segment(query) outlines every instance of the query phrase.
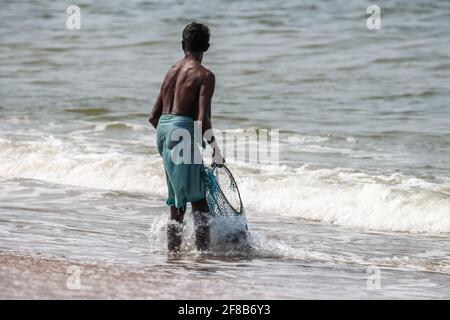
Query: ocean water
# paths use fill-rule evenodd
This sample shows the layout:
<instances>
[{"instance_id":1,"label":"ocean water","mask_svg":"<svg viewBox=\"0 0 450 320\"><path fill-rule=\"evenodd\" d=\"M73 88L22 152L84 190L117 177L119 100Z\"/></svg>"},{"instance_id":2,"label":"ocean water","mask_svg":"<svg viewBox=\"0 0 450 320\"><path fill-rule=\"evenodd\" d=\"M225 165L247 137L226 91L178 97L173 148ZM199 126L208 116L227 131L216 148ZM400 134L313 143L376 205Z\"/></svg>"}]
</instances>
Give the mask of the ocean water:
<instances>
[{"instance_id":1,"label":"ocean water","mask_svg":"<svg viewBox=\"0 0 450 320\"><path fill-rule=\"evenodd\" d=\"M212 285L203 295L205 299L227 291L240 298L450 298L450 3L446 1L380 1L382 30L369 30L366 26L366 9L371 1L168 1L76 1L81 9L81 30L66 29L66 1L22 1L0 2L0 250L63 257L76 260L158 268L174 272L183 281L200 276ZM168 211L164 206L166 191L163 167L155 147L155 132L146 121L168 66L182 57L180 35L184 25L194 20L209 24L212 33L211 48L205 55L204 64L216 74L216 90L213 105L213 126L238 132L251 128L280 129L280 165L251 164L227 159L241 190L254 248L250 253L221 247L220 236L229 226L227 221L215 221L212 257L199 260L193 249L191 217L187 217L184 253L176 262L167 256L164 229ZM371 281L374 270L382 282L375 290Z\"/></svg>"}]
</instances>

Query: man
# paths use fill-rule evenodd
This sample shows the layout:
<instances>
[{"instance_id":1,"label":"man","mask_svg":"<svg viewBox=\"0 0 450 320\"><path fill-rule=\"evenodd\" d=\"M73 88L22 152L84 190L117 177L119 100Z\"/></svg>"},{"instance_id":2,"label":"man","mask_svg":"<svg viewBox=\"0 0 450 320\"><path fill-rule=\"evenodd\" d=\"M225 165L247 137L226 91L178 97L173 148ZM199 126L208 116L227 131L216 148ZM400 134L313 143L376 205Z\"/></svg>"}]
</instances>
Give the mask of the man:
<instances>
[{"instance_id":1,"label":"man","mask_svg":"<svg viewBox=\"0 0 450 320\"><path fill-rule=\"evenodd\" d=\"M174 163L174 154L178 149L174 147L180 142L175 132L180 129L187 130L191 137L190 145L194 154L197 148L194 138L194 120L200 125L202 136L206 138L213 150L213 161L219 165L223 164L224 160L212 134L211 113L211 102L215 87L215 75L202 65L203 53L207 51L209 47L210 32L207 26L197 23L191 23L184 28L182 36L182 47L185 57L173 65L165 76L160 92L151 112L150 122L157 130L157 142L158 152L162 156L165 170L169 196L167 202L170 207L170 219L167 230L168 240L168 248L170 252L179 252L182 239L182 224L186 208L186 203L191 202L195 221L195 233L197 250L204 251L208 249L209 241L209 232L208 209L205 198L204 169L203 162L187 161L191 163Z\"/></svg>"}]
</instances>

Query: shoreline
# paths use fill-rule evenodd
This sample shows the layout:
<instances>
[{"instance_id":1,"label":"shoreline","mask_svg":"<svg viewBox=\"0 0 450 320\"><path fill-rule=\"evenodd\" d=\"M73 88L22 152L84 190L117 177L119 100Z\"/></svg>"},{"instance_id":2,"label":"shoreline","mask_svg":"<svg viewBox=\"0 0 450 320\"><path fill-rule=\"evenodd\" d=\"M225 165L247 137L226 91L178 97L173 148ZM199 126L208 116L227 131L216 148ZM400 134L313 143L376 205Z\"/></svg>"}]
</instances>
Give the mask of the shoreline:
<instances>
[{"instance_id":1,"label":"shoreline","mask_svg":"<svg viewBox=\"0 0 450 320\"><path fill-rule=\"evenodd\" d=\"M2 285L0 299L5 300L29 299L34 300L70 300L75 299L118 300L210 300L254 300L329 299L333 300L388 299L443 299L447 297L445 284L449 275L426 272L417 273L411 270L399 270L381 267L378 271L382 273L380 291L366 287L370 274L365 268L348 266L323 266L319 264L297 263L296 275L289 284L256 276L250 279L246 276L241 277L233 271L227 272L230 262L224 262L221 268L211 260L200 258L192 260L181 257L168 258L165 263L153 264L146 266L138 266L105 262L86 262L60 257L50 257L43 254L33 254L0 250L0 281ZM405 290L417 279L428 283L426 288L419 286L406 295ZM248 262L241 262L239 269L253 268ZM429 285L434 287L435 292L429 292ZM334 292L341 290L341 294L338 298ZM265 275L259 268L256 274ZM288 294L295 287L296 294Z\"/></svg>"},{"instance_id":2,"label":"shoreline","mask_svg":"<svg viewBox=\"0 0 450 320\"><path fill-rule=\"evenodd\" d=\"M97 263L88 263L23 253L17 253L6 251L0 251L0 278L3 288L0 292L0 299L12 300L23 299L55 300L64 299L173 299L205 299L212 298L205 295L205 289L211 290L211 279L200 274L195 276L190 275L190 279L177 279L177 275L173 271L155 266L139 268L133 266ZM214 299L236 299L236 292L223 292L219 290L221 284L218 284ZM241 293L246 291L244 286L236 284ZM246 297L241 295L237 299L243 299ZM219 279L213 279L217 282L224 281ZM77 273L80 279L77 283Z\"/></svg>"},{"instance_id":3,"label":"shoreline","mask_svg":"<svg viewBox=\"0 0 450 320\"><path fill-rule=\"evenodd\" d=\"M128 291L129 284L138 280L149 282L149 277L144 278L140 273L124 270L119 267L112 267L89 263L81 263L62 259L8 252L0 252L0 278L4 288L0 294L0 299L84 299L159 298L159 296L148 296L139 292L133 298ZM80 276L80 282L76 282L77 272ZM117 287L118 281L122 284ZM153 278L152 283L157 282Z\"/></svg>"},{"instance_id":4,"label":"shoreline","mask_svg":"<svg viewBox=\"0 0 450 320\"><path fill-rule=\"evenodd\" d=\"M0 293L0 299L14 300L19 299L151 299L186 299L201 298L201 286L196 291L194 288L178 289L178 295L174 292L176 278L170 272L157 270L157 268L138 268L130 266L95 263L87 263L35 255L0 251L0 278L3 288ZM76 280L79 274L80 282ZM188 291L190 296L185 296Z\"/></svg>"}]
</instances>

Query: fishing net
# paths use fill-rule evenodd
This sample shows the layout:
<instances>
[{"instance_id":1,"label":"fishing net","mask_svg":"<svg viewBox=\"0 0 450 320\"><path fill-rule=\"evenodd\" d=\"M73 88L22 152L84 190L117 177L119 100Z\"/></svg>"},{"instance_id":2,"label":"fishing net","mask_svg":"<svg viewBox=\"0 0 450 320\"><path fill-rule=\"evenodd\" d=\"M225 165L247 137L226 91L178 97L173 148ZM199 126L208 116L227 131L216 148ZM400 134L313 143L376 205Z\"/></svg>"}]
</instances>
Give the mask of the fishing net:
<instances>
[{"instance_id":1,"label":"fishing net","mask_svg":"<svg viewBox=\"0 0 450 320\"><path fill-rule=\"evenodd\" d=\"M205 167L206 175L205 183L206 195L206 199L211 216L233 216L233 217L241 215L245 218L243 207L239 191L236 183L229 169L224 166L215 166L211 167Z\"/></svg>"},{"instance_id":2,"label":"fishing net","mask_svg":"<svg viewBox=\"0 0 450 320\"><path fill-rule=\"evenodd\" d=\"M239 191L236 183L230 171L227 167L223 166L204 167L206 172L205 179L206 199L208 206L210 215L214 217L211 227L215 235L212 242L216 251L247 253L252 249L250 241L247 222Z\"/></svg>"}]
</instances>

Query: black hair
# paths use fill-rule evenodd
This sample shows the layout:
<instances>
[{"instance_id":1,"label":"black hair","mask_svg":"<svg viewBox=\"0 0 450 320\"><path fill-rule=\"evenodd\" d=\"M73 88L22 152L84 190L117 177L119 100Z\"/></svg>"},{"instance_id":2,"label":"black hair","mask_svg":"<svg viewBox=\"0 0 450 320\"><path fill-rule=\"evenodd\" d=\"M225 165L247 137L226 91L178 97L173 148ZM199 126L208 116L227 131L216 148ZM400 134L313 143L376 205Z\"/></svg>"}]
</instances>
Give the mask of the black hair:
<instances>
[{"instance_id":1,"label":"black hair","mask_svg":"<svg viewBox=\"0 0 450 320\"><path fill-rule=\"evenodd\" d=\"M185 51L198 52L202 52L207 51L209 47L210 33L209 28L205 25L200 23L192 22L185 27L182 34L183 44L183 48Z\"/></svg>"}]
</instances>

